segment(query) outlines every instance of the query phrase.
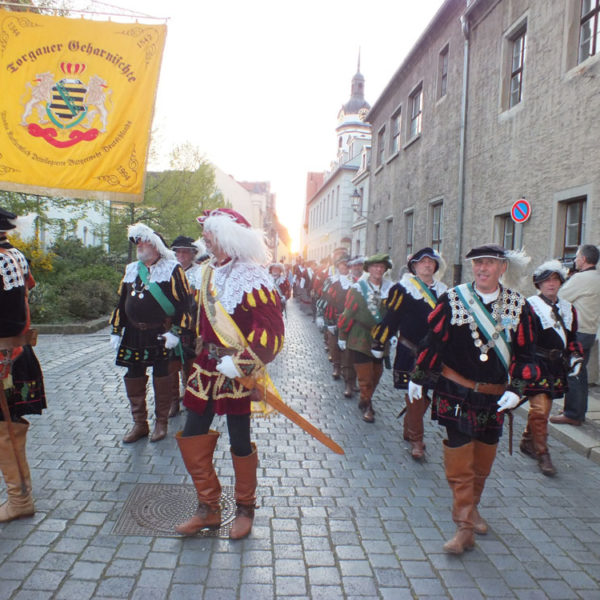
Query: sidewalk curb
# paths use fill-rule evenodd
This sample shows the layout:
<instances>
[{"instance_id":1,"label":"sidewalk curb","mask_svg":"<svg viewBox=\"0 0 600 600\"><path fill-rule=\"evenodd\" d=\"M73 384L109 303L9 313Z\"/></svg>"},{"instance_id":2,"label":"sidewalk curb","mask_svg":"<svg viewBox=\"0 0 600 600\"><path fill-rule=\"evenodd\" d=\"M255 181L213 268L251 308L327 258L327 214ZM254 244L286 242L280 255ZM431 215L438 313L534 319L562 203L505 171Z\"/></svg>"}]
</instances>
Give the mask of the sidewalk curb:
<instances>
[{"instance_id":1,"label":"sidewalk curb","mask_svg":"<svg viewBox=\"0 0 600 600\"><path fill-rule=\"evenodd\" d=\"M109 316L108 315L89 321L80 323L38 324L32 324L31 328L37 330L39 334L78 334L93 333L108 326Z\"/></svg>"}]
</instances>

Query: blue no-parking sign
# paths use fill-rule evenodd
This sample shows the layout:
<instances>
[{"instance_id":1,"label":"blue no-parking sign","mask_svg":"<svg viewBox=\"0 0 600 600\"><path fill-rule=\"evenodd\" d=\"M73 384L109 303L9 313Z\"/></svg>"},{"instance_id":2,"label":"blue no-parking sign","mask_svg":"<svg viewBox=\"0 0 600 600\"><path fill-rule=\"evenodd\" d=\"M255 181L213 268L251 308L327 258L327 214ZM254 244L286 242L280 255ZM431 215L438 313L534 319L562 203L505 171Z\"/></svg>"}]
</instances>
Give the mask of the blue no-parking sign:
<instances>
[{"instance_id":1,"label":"blue no-parking sign","mask_svg":"<svg viewBox=\"0 0 600 600\"><path fill-rule=\"evenodd\" d=\"M516 223L523 223L528 220L531 215L531 204L524 198L522 198L516 201L515 201L511 209L511 216L512 220Z\"/></svg>"}]
</instances>

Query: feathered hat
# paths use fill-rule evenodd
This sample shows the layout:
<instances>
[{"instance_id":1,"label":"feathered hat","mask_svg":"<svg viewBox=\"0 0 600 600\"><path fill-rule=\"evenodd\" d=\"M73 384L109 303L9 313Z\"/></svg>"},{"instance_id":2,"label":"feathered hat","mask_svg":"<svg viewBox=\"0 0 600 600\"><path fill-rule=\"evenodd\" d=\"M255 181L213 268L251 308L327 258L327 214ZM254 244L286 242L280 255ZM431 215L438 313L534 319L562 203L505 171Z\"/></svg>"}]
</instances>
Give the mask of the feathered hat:
<instances>
[{"instance_id":1,"label":"feathered hat","mask_svg":"<svg viewBox=\"0 0 600 600\"><path fill-rule=\"evenodd\" d=\"M152 244L163 258L175 260L175 255L173 251L169 249L163 237L146 225L142 223L136 223L128 227L128 237L130 242L137 244L140 240Z\"/></svg>"},{"instance_id":2,"label":"feathered hat","mask_svg":"<svg viewBox=\"0 0 600 600\"><path fill-rule=\"evenodd\" d=\"M17 227L16 223L17 215L4 209L0 208L0 231L8 231Z\"/></svg>"},{"instance_id":3,"label":"feathered hat","mask_svg":"<svg viewBox=\"0 0 600 600\"><path fill-rule=\"evenodd\" d=\"M532 276L533 284L538 288L540 283L548 279L553 274L557 274L561 282L561 284L565 282L568 274L567 269L563 266L559 260L554 259L545 262L535 269Z\"/></svg>"},{"instance_id":4,"label":"feathered hat","mask_svg":"<svg viewBox=\"0 0 600 600\"><path fill-rule=\"evenodd\" d=\"M424 258L426 257L430 258L436 262L435 275L435 279L441 279L445 273L446 267L446 263L441 254L432 248L430 247L425 247L410 255L407 260L407 266L409 271L414 275L415 275L414 265Z\"/></svg>"},{"instance_id":5,"label":"feathered hat","mask_svg":"<svg viewBox=\"0 0 600 600\"><path fill-rule=\"evenodd\" d=\"M501 279L501 283L505 286L511 289L518 290L522 289L525 284L526 267L530 263L531 259L523 250L518 251L508 250L497 244L486 244L474 248L469 251L465 258L471 260L479 258L491 258L501 260L507 262L507 268Z\"/></svg>"}]
</instances>

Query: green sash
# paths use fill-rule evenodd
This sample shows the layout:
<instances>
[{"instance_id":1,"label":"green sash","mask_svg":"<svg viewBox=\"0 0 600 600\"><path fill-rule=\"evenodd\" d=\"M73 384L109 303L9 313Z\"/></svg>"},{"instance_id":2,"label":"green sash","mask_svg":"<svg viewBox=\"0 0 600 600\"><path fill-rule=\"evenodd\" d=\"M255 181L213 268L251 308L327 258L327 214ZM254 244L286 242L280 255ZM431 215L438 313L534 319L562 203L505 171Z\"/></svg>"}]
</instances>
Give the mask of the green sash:
<instances>
[{"instance_id":1,"label":"green sash","mask_svg":"<svg viewBox=\"0 0 600 600\"><path fill-rule=\"evenodd\" d=\"M139 261L138 264L138 271L141 281L147 288L150 293L159 304L167 316L172 317L176 313L175 308L173 305L156 282L150 282L148 277L149 273L147 267L143 262Z\"/></svg>"}]
</instances>

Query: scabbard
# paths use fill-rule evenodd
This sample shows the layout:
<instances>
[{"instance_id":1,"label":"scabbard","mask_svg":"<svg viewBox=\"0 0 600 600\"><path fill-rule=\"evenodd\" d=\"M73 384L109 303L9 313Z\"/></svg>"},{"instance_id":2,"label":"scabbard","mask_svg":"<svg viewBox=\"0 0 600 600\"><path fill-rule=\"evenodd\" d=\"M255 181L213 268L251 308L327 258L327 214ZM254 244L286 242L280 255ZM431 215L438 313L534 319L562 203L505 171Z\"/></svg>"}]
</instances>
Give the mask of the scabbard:
<instances>
[{"instance_id":1,"label":"scabbard","mask_svg":"<svg viewBox=\"0 0 600 600\"><path fill-rule=\"evenodd\" d=\"M344 450L328 436L287 405L278 397L255 379L254 377L249 376L247 377L238 378L239 382L248 389L258 389L266 403L297 425L307 433L334 452L341 455L345 454Z\"/></svg>"}]
</instances>

